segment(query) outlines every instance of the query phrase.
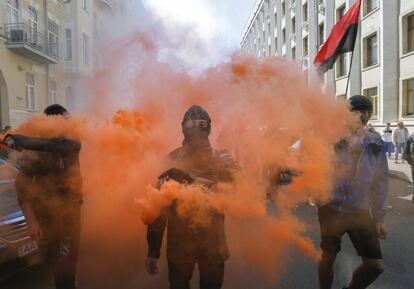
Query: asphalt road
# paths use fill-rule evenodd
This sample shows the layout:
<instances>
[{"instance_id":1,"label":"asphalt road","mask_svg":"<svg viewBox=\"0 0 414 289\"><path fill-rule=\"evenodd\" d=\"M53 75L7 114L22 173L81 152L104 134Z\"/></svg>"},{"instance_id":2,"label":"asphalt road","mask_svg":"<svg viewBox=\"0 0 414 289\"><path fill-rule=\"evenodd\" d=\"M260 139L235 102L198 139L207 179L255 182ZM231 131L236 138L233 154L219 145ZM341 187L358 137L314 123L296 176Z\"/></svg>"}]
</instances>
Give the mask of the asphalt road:
<instances>
[{"instance_id":1,"label":"asphalt road","mask_svg":"<svg viewBox=\"0 0 414 289\"><path fill-rule=\"evenodd\" d=\"M408 182L392 177L390 181L390 194L388 200L388 213L386 219L386 224L389 231L389 236L387 240L382 242L386 270L369 289L414 289L414 204L407 199L399 198L411 195L412 187ZM116 261L112 258L100 264L106 271L90 273L81 268L79 276L80 289L159 289L168 288L166 283L167 277L165 267L156 279L148 277L142 270L142 258L130 253L118 265L114 265ZM280 280L276 282L264 281L261 275L255 275L255 268L244 268L242 272L232 272L231 268L237 260L233 258L226 265L226 277L224 289L313 289L318 288L317 277L317 264L292 250L291 255L291 263L285 267ZM48 271L44 268L38 267L20 273L0 284L0 289L54 289L53 281ZM342 246L342 250L338 257L335 267L335 277L333 289L340 288L348 283L354 270L360 262L349 239L345 236ZM314 240L315 244L319 244L319 232L316 209L308 206L299 206L296 213L310 225L310 231L309 236ZM193 288L199 288L196 284L197 274L194 274ZM164 281L153 281L158 279Z\"/></svg>"},{"instance_id":2,"label":"asphalt road","mask_svg":"<svg viewBox=\"0 0 414 289\"><path fill-rule=\"evenodd\" d=\"M390 194L387 203L388 209L385 222L389 233L388 239L381 242L385 264L385 271L374 284L368 287L374 289L414 289L414 205L411 200L401 198L412 194L412 185L406 182L395 178L390 178ZM317 288L317 266L311 262L304 260L297 256L296 261L289 268L278 286L272 288L287 289L297 288L306 289ZM353 270L360 264L360 259L357 255L348 237L344 237L342 244L342 250L338 257L335 266L335 277L333 289L339 289L348 284L352 275ZM301 208L299 213L304 219L309 220L312 226L317 226L317 216L316 211L308 208ZM317 245L320 240L318 236L312 235L313 239Z\"/></svg>"}]
</instances>

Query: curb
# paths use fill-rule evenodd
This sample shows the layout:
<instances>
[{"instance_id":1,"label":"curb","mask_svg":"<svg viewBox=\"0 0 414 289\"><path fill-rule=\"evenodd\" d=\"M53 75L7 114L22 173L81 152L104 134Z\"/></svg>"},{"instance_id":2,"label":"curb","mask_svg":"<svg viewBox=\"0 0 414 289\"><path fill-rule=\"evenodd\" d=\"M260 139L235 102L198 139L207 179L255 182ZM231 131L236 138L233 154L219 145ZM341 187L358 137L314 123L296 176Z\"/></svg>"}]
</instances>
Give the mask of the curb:
<instances>
[{"instance_id":1,"label":"curb","mask_svg":"<svg viewBox=\"0 0 414 289\"><path fill-rule=\"evenodd\" d=\"M402 172L401 171L389 170L389 175L390 177L398 179L406 182L410 184L412 183L410 179Z\"/></svg>"}]
</instances>

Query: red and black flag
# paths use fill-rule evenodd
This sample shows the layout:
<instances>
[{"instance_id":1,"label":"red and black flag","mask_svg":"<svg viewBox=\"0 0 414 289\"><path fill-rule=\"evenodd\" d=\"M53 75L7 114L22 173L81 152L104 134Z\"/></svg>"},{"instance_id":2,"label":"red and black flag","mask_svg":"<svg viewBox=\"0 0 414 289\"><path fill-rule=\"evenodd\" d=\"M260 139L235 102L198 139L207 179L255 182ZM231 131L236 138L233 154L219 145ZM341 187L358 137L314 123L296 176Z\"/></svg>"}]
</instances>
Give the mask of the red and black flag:
<instances>
[{"instance_id":1,"label":"red and black flag","mask_svg":"<svg viewBox=\"0 0 414 289\"><path fill-rule=\"evenodd\" d=\"M320 73L324 73L328 70L332 68L339 55L348 52L353 51L355 44L358 31L361 4L361 0L358 0L341 19L337 23L333 28L330 35L315 58L314 63Z\"/></svg>"}]
</instances>

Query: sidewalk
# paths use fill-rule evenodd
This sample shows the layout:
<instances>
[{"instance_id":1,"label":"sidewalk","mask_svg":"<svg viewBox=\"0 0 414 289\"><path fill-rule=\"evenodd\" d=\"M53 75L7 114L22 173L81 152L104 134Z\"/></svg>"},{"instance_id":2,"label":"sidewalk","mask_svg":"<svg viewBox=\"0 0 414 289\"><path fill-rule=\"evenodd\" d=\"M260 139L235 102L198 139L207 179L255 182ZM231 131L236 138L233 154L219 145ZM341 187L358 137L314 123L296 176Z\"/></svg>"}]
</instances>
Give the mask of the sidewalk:
<instances>
[{"instance_id":1,"label":"sidewalk","mask_svg":"<svg viewBox=\"0 0 414 289\"><path fill-rule=\"evenodd\" d=\"M388 159L389 172L390 176L397 177L397 178L402 179L408 182L412 183L412 179L411 168L406 161L404 164L398 163L400 164L395 164L395 161L393 157L392 159Z\"/></svg>"}]
</instances>

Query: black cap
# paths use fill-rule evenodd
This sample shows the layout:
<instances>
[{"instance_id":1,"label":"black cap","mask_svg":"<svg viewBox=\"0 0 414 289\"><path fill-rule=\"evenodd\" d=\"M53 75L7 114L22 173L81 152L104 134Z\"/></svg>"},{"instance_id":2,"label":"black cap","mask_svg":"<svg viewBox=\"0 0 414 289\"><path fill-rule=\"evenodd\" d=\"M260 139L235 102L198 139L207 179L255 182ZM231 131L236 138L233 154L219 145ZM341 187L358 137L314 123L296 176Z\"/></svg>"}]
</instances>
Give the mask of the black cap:
<instances>
[{"instance_id":1,"label":"black cap","mask_svg":"<svg viewBox=\"0 0 414 289\"><path fill-rule=\"evenodd\" d=\"M52 104L45 108L44 113L44 114L48 116L55 115L60 115L64 116L69 115L69 113L62 105L58 104Z\"/></svg>"},{"instance_id":2,"label":"black cap","mask_svg":"<svg viewBox=\"0 0 414 289\"><path fill-rule=\"evenodd\" d=\"M348 101L350 108L351 111L372 111L373 109L373 105L371 99L365 96L361 95L353 95Z\"/></svg>"}]
</instances>

